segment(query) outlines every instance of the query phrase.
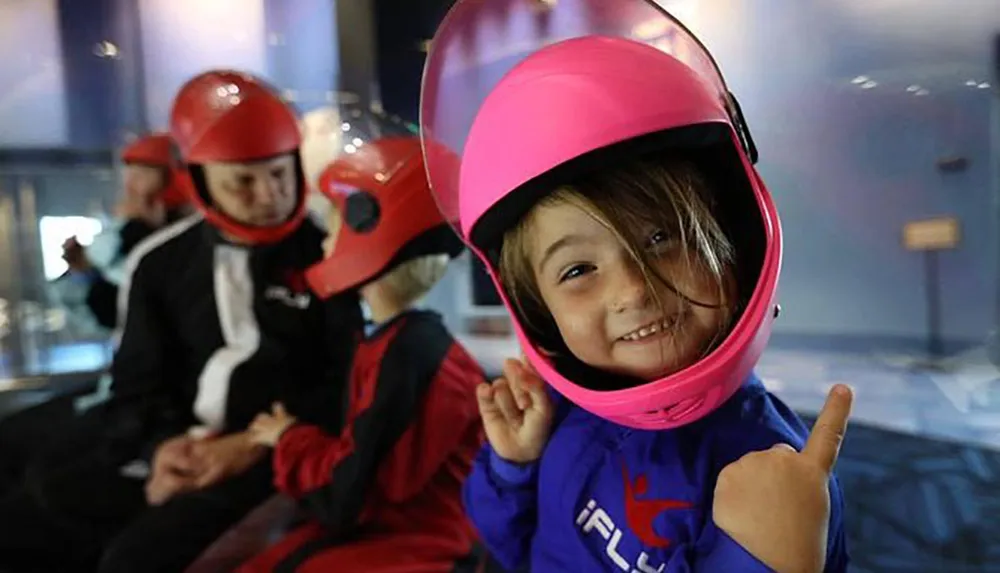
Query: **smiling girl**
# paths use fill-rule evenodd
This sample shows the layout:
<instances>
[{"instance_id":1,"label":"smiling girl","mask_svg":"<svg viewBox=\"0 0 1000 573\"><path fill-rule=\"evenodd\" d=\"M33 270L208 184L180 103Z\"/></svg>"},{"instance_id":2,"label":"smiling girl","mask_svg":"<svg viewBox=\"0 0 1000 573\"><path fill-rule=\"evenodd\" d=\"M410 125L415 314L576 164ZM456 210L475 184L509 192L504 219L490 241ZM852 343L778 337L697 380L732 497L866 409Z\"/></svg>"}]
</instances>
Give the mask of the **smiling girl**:
<instances>
[{"instance_id":1,"label":"smiling girl","mask_svg":"<svg viewBox=\"0 0 1000 573\"><path fill-rule=\"evenodd\" d=\"M752 370L764 349L777 311L776 296L781 254L780 224L772 198L755 168L756 151L741 112L709 54L691 33L650 1L566 0L548 5L545 22L553 38L522 56L479 101L468 86L496 73L494 61L468 74L470 26L492 26L497 12L539 14L535 0L461 1L454 7L432 43L423 88L422 123L429 176L443 210L459 221L463 236L487 266L513 318L526 360L507 362L502 378L477 390L488 441L464 489L467 510L489 550L508 568L529 565L532 571L623 571L627 573L846 571L847 560L837 480L827 480L832 460L805 445L809 432L796 415L765 388ZM775 473L732 472L749 467L794 467L800 478L788 479L764 508L735 528L730 520L733 502L751 503ZM672 53L630 37L657 20L670 33ZM461 148L461 164L457 172L436 148ZM814 496L798 495L804 484L815 487Z\"/></svg>"}]
</instances>

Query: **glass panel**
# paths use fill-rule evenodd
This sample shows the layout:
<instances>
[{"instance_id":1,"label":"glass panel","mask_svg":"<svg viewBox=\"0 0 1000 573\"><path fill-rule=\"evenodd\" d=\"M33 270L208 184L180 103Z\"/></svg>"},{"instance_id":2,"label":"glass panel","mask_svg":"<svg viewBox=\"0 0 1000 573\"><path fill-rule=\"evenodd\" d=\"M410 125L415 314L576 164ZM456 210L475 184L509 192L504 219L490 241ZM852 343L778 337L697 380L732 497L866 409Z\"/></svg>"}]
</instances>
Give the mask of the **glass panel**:
<instances>
[{"instance_id":1,"label":"glass panel","mask_svg":"<svg viewBox=\"0 0 1000 573\"><path fill-rule=\"evenodd\" d=\"M43 377L83 372L95 372L104 368L110 358L110 332L98 325L85 303L86 288L80 277L70 273L62 257L64 240L74 236L83 244L91 244L111 217L102 209L105 199L114 197L116 186L110 170L37 168L22 168L0 172L0 179L10 183L4 194L6 213L12 213L15 219L13 226L4 226L4 241L9 247L11 278L4 290L4 313L8 326L3 335L3 359L0 379ZM72 202L63 200L67 182L72 182L74 194Z\"/></svg>"}]
</instances>

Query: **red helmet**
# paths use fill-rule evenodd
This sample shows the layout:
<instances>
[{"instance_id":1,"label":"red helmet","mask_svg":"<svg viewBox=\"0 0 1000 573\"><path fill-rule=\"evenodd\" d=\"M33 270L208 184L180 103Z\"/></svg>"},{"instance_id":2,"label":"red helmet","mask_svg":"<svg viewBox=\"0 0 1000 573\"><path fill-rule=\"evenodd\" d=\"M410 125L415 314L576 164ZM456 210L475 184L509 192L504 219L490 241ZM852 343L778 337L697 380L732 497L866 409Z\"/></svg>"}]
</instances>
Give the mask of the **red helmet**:
<instances>
[{"instance_id":1,"label":"red helmet","mask_svg":"<svg viewBox=\"0 0 1000 573\"><path fill-rule=\"evenodd\" d=\"M263 81L248 74L232 71L210 71L191 79L180 90L174 102L171 114L171 133L185 162L196 169L201 164L214 162L245 163L263 160L283 154L296 153L301 143L301 135L295 115L273 88ZM268 227L252 226L240 223L213 207L203 183L195 183L193 198L210 223L237 238L256 244L277 242L296 230L305 216L306 189L299 164L298 203L293 215L282 224Z\"/></svg>"},{"instance_id":2,"label":"red helmet","mask_svg":"<svg viewBox=\"0 0 1000 573\"><path fill-rule=\"evenodd\" d=\"M127 164L137 164L168 168L174 167L177 163L173 148L173 141L168 133L153 133L138 138L124 148L121 155L122 161Z\"/></svg>"},{"instance_id":3,"label":"red helmet","mask_svg":"<svg viewBox=\"0 0 1000 573\"><path fill-rule=\"evenodd\" d=\"M325 169L320 178L320 191L333 202L342 221L333 254L307 270L306 277L312 290L323 298L361 286L376 279L401 263L427 255L444 254L454 258L464 246L438 209L427 182L419 137L391 137L377 140L364 145L355 152L340 156Z\"/></svg>"},{"instance_id":4,"label":"red helmet","mask_svg":"<svg viewBox=\"0 0 1000 573\"><path fill-rule=\"evenodd\" d=\"M168 133L153 133L138 138L123 149L121 159L125 164L144 165L162 168L167 171L167 181L161 193L161 197L167 209L174 209L190 203L192 195L190 175L179 164L175 150L174 142Z\"/></svg>"}]
</instances>

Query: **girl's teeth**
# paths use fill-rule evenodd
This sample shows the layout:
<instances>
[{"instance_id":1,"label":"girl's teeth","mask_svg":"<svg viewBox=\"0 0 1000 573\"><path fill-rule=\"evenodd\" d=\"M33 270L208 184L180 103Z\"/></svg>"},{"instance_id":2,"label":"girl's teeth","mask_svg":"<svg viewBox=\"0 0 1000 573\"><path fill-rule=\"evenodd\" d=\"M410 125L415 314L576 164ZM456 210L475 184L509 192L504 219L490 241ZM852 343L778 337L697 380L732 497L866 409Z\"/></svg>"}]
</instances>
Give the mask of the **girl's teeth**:
<instances>
[{"instance_id":1,"label":"girl's teeth","mask_svg":"<svg viewBox=\"0 0 1000 573\"><path fill-rule=\"evenodd\" d=\"M671 322L669 318L660 323L645 327L636 332L623 337L625 340L636 341L656 333L660 331L660 329L668 329Z\"/></svg>"}]
</instances>

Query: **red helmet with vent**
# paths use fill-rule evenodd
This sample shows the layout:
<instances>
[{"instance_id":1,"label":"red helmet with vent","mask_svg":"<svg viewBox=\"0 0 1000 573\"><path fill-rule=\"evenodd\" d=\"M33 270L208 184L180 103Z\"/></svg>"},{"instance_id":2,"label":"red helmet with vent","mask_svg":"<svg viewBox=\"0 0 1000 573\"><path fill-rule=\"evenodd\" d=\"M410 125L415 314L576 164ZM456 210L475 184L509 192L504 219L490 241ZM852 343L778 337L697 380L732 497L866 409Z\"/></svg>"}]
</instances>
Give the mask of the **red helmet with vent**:
<instances>
[{"instance_id":1,"label":"red helmet with vent","mask_svg":"<svg viewBox=\"0 0 1000 573\"><path fill-rule=\"evenodd\" d=\"M366 143L354 152L342 155L326 167L320 178L320 191L332 202L341 221L337 232L334 252L307 272L307 279L312 289L323 298L361 286L376 279L401 263L424 256L442 254L454 257L462 251L463 244L439 211L428 187L419 137L389 137Z\"/></svg>"},{"instance_id":2,"label":"red helmet with vent","mask_svg":"<svg viewBox=\"0 0 1000 573\"><path fill-rule=\"evenodd\" d=\"M301 141L300 130L294 113L270 85L251 75L234 71L210 71L195 77L181 88L175 100L171 114L171 133L179 148L182 159L194 170L207 163L252 163L285 154L297 154ZM296 230L305 216L306 188L301 171L301 163L298 159L298 204L292 215L281 224L272 226L254 226L239 222L213 206L204 184L194 177L194 201L209 222L223 231L245 241L255 244L278 242Z\"/></svg>"}]
</instances>

